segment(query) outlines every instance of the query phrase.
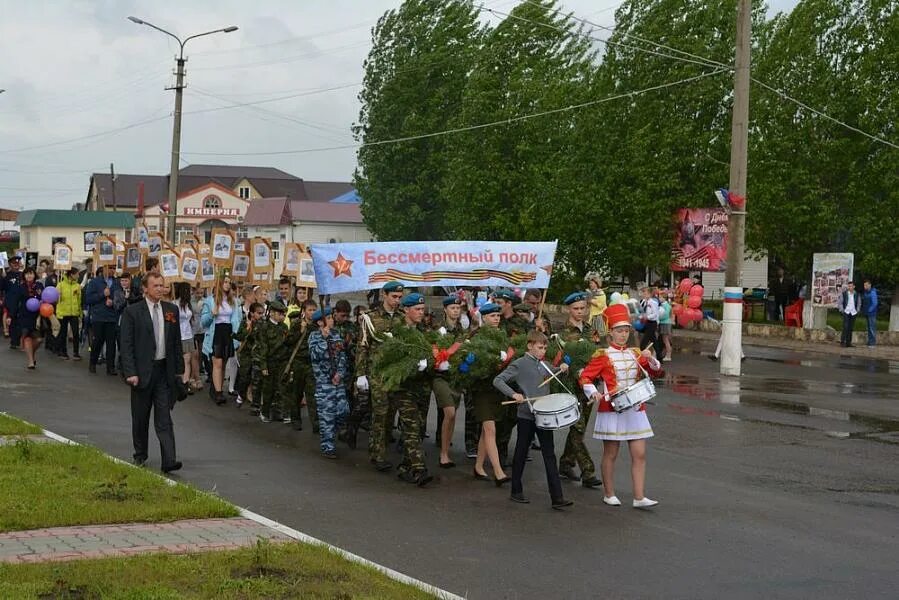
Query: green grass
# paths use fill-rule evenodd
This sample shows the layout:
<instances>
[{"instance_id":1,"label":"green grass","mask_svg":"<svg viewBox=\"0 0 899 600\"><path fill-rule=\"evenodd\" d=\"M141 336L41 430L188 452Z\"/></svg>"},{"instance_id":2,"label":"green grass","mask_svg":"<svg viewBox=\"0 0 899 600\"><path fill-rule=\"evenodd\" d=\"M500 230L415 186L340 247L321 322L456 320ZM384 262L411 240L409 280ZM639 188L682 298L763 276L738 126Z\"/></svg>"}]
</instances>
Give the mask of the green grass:
<instances>
[{"instance_id":1,"label":"green grass","mask_svg":"<svg viewBox=\"0 0 899 600\"><path fill-rule=\"evenodd\" d=\"M201 553L189 555L148 555L133 557L22 565L0 565L0 598L29 598L178 599L182 598L235 599L245 600L279 598L390 599L406 600L432 598L429 594L390 579L373 569L344 560L322 547L296 543L274 544L261 542L254 547L236 551Z\"/></svg>"},{"instance_id":2,"label":"green grass","mask_svg":"<svg viewBox=\"0 0 899 600\"><path fill-rule=\"evenodd\" d=\"M169 485L151 472L114 462L98 450L90 447L50 443L38 443L23 439L12 445L0 447L0 532L58 526L104 524L131 522L163 522L189 518L236 517L238 510L227 502L184 485Z\"/></svg>"},{"instance_id":3,"label":"green grass","mask_svg":"<svg viewBox=\"0 0 899 600\"><path fill-rule=\"evenodd\" d=\"M42 429L37 426L20 420L0 412L0 435L29 435L33 434L38 435L42 433Z\"/></svg>"}]
</instances>

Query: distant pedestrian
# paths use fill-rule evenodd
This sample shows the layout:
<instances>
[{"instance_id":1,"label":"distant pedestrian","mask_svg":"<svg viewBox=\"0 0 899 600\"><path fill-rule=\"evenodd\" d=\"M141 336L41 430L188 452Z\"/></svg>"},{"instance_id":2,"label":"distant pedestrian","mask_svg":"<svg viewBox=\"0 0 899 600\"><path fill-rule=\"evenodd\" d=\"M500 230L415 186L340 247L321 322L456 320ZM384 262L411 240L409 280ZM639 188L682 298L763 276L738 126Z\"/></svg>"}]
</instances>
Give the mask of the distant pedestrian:
<instances>
[{"instance_id":1,"label":"distant pedestrian","mask_svg":"<svg viewBox=\"0 0 899 600\"><path fill-rule=\"evenodd\" d=\"M843 319L843 323L841 341L841 346L846 347L852 347L852 334L856 317L860 310L861 306L861 299L859 293L855 290L855 286L854 282L850 281L847 287L840 296L838 307Z\"/></svg>"},{"instance_id":2,"label":"distant pedestrian","mask_svg":"<svg viewBox=\"0 0 899 600\"><path fill-rule=\"evenodd\" d=\"M642 299L641 304L642 314L640 319L643 325L642 334L639 345L641 350L644 350L650 346L657 344L657 335L660 318L659 301L655 296L655 289L650 287L642 287L641 292ZM653 348L656 354L661 353L658 347Z\"/></svg>"},{"instance_id":3,"label":"distant pedestrian","mask_svg":"<svg viewBox=\"0 0 899 600\"><path fill-rule=\"evenodd\" d=\"M872 285L870 279L865 279L863 283L862 308L861 313L866 317L867 323L867 347L874 347L876 343L876 320L878 304L878 295L876 290Z\"/></svg>"},{"instance_id":4,"label":"distant pedestrian","mask_svg":"<svg viewBox=\"0 0 899 600\"><path fill-rule=\"evenodd\" d=\"M212 382L210 388L210 395L219 406L226 402L223 391L226 362L233 356L238 343L233 336L239 329L243 314L232 289L230 278L224 276L216 287L213 295L207 297L202 305L201 323L207 330L204 338L203 353L212 357Z\"/></svg>"},{"instance_id":5,"label":"distant pedestrian","mask_svg":"<svg viewBox=\"0 0 899 600\"><path fill-rule=\"evenodd\" d=\"M59 300L56 307L56 314L61 320L61 330L59 336L59 353L62 358L68 359L67 346L68 334L71 330L73 345L72 360L81 360L80 353L80 335L79 328L82 311L82 289L78 281L79 270L72 266L57 287L59 294Z\"/></svg>"},{"instance_id":6,"label":"distant pedestrian","mask_svg":"<svg viewBox=\"0 0 899 600\"><path fill-rule=\"evenodd\" d=\"M9 266L0 283L0 290L4 297L4 305L6 309L5 325L8 329L10 341L10 349L17 350L20 346L21 331L18 316L18 307L22 298L23 289L22 285L23 277L21 269L21 257L14 255L8 259Z\"/></svg>"},{"instance_id":7,"label":"distant pedestrian","mask_svg":"<svg viewBox=\"0 0 899 600\"><path fill-rule=\"evenodd\" d=\"M317 330L311 332L308 338L308 348L311 365L315 380L315 395L316 411L319 423L321 453L326 458L336 458L335 440L338 430L342 428L349 411L345 382L349 374L347 353L341 335L333 328L334 320L329 307L324 307L313 313L312 321Z\"/></svg>"},{"instance_id":8,"label":"distant pedestrian","mask_svg":"<svg viewBox=\"0 0 899 600\"><path fill-rule=\"evenodd\" d=\"M184 371L178 306L162 301L164 286L162 275L147 273L142 283L144 301L129 305L123 313L120 336L121 364L125 380L131 387L132 434L134 450L134 463L142 467L148 459L148 433L151 409L153 413L155 431L160 444L161 458L161 470L165 473L180 470L182 463L176 460L175 440L170 411L174 406L178 388L176 381Z\"/></svg>"},{"instance_id":9,"label":"distant pedestrian","mask_svg":"<svg viewBox=\"0 0 899 600\"><path fill-rule=\"evenodd\" d=\"M119 315L114 306L114 296L119 284L112 276L106 274L104 267L99 267L94 278L90 280L85 289L85 301L89 309L92 331L89 371L95 374L101 351L105 345L106 351L106 369L108 375L116 375L115 363L116 353L116 340Z\"/></svg>"},{"instance_id":10,"label":"distant pedestrian","mask_svg":"<svg viewBox=\"0 0 899 600\"><path fill-rule=\"evenodd\" d=\"M26 267L23 272L23 277L21 285L22 291L17 308L17 318L21 333L21 342L26 354L27 369L32 370L36 369L36 353L43 340L41 323L42 319L38 312L29 305L29 300L36 300L33 304L38 305L44 286L37 278L36 270L32 267Z\"/></svg>"},{"instance_id":11,"label":"distant pedestrian","mask_svg":"<svg viewBox=\"0 0 899 600\"><path fill-rule=\"evenodd\" d=\"M793 299L795 295L795 284L786 276L783 267L778 267L775 276L769 283L769 297L773 297L773 303L771 307L771 319L777 321L783 321L786 307Z\"/></svg>"},{"instance_id":12,"label":"distant pedestrian","mask_svg":"<svg viewBox=\"0 0 899 600\"><path fill-rule=\"evenodd\" d=\"M668 298L669 294L668 290L660 290L659 295L660 306L659 309L659 337L662 343L662 347L658 349L658 355L664 363L672 361L672 350L671 341L673 321L672 316L672 306Z\"/></svg>"}]
</instances>

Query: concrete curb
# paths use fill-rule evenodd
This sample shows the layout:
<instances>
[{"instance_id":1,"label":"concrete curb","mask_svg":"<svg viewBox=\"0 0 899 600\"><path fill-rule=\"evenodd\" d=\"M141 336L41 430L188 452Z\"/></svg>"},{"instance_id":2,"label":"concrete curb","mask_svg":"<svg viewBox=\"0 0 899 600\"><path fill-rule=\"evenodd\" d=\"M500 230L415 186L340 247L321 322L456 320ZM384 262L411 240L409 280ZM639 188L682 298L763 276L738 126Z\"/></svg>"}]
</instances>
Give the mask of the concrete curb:
<instances>
[{"instance_id":1,"label":"concrete curb","mask_svg":"<svg viewBox=\"0 0 899 600\"><path fill-rule=\"evenodd\" d=\"M396 581L409 585L443 600L465 600L465 598L379 564L285 525L236 505L242 516L285 535L293 539L304 543L322 546L331 552L347 560L373 569ZM43 428L43 434L47 437L61 443L72 445L82 445L77 442ZM107 454L108 457L117 463L127 465L133 468L139 468L131 463ZM154 474L169 485L176 485L177 482L160 474Z\"/></svg>"}]
</instances>

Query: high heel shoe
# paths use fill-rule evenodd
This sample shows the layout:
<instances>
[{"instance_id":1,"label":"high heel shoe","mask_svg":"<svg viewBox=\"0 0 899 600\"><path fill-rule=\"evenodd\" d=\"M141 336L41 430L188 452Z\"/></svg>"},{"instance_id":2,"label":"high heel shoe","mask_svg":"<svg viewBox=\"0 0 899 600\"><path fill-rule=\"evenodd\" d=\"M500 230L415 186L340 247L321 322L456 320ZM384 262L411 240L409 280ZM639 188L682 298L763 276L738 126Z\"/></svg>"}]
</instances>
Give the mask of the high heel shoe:
<instances>
[{"instance_id":1,"label":"high heel shoe","mask_svg":"<svg viewBox=\"0 0 899 600\"><path fill-rule=\"evenodd\" d=\"M473 468L473 475L475 479L480 480L489 480L489 476L480 474L475 470Z\"/></svg>"},{"instance_id":2,"label":"high heel shoe","mask_svg":"<svg viewBox=\"0 0 899 600\"><path fill-rule=\"evenodd\" d=\"M511 477L507 476L505 476L505 477L493 480L496 486L496 487L500 487L505 484L511 481Z\"/></svg>"}]
</instances>

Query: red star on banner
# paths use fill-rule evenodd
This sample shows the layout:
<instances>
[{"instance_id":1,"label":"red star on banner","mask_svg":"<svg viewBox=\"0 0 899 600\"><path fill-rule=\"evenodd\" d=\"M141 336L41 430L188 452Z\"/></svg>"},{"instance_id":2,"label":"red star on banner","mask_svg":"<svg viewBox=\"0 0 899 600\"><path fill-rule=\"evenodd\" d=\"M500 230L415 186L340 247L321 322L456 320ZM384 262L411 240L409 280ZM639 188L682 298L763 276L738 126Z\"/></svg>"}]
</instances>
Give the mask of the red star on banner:
<instances>
[{"instance_id":1,"label":"red star on banner","mask_svg":"<svg viewBox=\"0 0 899 600\"><path fill-rule=\"evenodd\" d=\"M328 263L334 270L334 278L338 278L342 275L352 277L351 266L354 261L351 261L342 256L342 253L339 253L336 259L332 261L328 261Z\"/></svg>"}]
</instances>

